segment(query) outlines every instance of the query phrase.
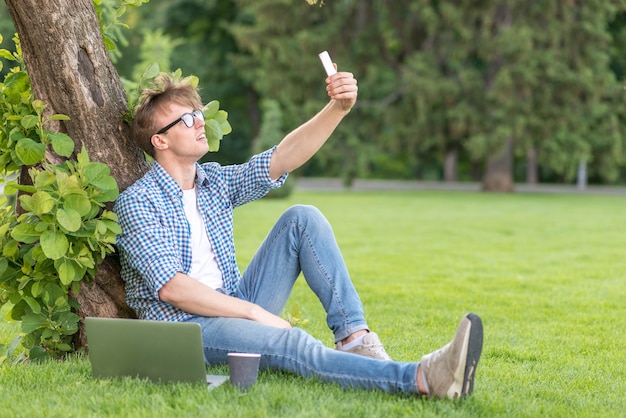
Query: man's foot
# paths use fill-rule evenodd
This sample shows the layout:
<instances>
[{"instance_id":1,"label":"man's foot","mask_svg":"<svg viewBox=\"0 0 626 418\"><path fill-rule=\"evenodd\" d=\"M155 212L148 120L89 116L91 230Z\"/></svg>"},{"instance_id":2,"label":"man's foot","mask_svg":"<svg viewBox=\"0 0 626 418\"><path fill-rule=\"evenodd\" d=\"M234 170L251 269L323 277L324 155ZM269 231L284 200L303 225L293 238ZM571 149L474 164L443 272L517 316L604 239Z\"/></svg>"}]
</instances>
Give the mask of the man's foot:
<instances>
[{"instance_id":1,"label":"man's foot","mask_svg":"<svg viewBox=\"0 0 626 418\"><path fill-rule=\"evenodd\" d=\"M342 351L381 360L391 360L384 348L384 347L377 334L373 332L369 332L363 336L362 343L348 349L343 348L342 342L336 343L336 349Z\"/></svg>"},{"instance_id":2,"label":"man's foot","mask_svg":"<svg viewBox=\"0 0 626 418\"><path fill-rule=\"evenodd\" d=\"M470 312L461 321L453 340L442 348L422 357L420 364L421 368L418 373L422 373L422 378L425 382L427 387L427 398L449 398L454 399L472 394L476 367L481 354L483 342L483 326L480 317Z\"/></svg>"}]
</instances>

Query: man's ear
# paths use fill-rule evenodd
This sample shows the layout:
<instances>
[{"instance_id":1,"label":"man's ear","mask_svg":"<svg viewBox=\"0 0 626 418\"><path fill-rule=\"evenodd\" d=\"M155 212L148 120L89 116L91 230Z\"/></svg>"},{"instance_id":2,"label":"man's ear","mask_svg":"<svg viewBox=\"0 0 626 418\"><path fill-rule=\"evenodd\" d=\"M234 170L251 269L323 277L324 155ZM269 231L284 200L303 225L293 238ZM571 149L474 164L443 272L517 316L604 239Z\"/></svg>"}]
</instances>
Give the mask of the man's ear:
<instances>
[{"instance_id":1,"label":"man's ear","mask_svg":"<svg viewBox=\"0 0 626 418\"><path fill-rule=\"evenodd\" d=\"M163 150L168 148L168 144L166 140L162 135L158 134L154 134L151 138L151 142L153 146L156 150Z\"/></svg>"}]
</instances>

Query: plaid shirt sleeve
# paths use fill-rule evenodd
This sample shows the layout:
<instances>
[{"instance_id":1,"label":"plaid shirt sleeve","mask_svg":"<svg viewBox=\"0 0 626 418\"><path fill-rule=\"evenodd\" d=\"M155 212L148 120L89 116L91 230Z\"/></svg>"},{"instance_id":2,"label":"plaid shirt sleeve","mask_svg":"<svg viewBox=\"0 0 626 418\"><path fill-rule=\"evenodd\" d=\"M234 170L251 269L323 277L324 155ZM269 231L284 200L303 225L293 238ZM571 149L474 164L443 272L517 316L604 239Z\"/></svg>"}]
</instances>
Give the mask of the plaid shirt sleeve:
<instances>
[{"instance_id":1,"label":"plaid shirt sleeve","mask_svg":"<svg viewBox=\"0 0 626 418\"><path fill-rule=\"evenodd\" d=\"M223 167L220 174L226 181L230 196L230 200L233 206L236 207L263 197L270 189L279 187L286 181L287 173L275 181L271 180L269 173L270 163L271 157L276 147L273 148L260 154L254 156L245 164L227 166Z\"/></svg>"}]
</instances>

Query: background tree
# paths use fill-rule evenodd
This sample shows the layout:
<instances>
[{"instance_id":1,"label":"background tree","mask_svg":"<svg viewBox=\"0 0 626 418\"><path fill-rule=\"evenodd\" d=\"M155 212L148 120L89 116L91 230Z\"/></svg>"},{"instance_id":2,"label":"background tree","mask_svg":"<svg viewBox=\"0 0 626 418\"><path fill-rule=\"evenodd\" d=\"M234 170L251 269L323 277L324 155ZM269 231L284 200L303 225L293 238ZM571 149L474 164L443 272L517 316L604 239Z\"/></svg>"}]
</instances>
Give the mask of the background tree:
<instances>
[{"instance_id":1,"label":"background tree","mask_svg":"<svg viewBox=\"0 0 626 418\"><path fill-rule=\"evenodd\" d=\"M407 0L329 1L322 7L309 7L303 2L229 0L225 1L176 0L156 3L132 12L129 22L134 28L116 65L124 78L133 79L140 44L155 41L155 32L169 38L174 45L152 48L153 55L163 55L171 46L171 66L199 75L206 99L219 98L231 115L235 131L219 153L208 157L223 163L243 162L261 128L261 101L275 99L281 108L285 131L307 118L326 100L318 85L323 75L315 54L326 48L340 65L357 73L360 85L360 101L328 146L298 173L302 175L343 176L349 184L353 177L482 180L486 186L495 157L503 150L505 189L515 181L572 182L581 161L586 161L591 182L606 183L624 180L622 101L623 60L618 59L623 50L621 13L626 6L624 0L547 2L503 1L436 1L415 2Z\"/></svg>"},{"instance_id":2,"label":"background tree","mask_svg":"<svg viewBox=\"0 0 626 418\"><path fill-rule=\"evenodd\" d=\"M172 58L175 67L199 66L206 94L229 88L229 108L237 119L232 147L211 157L223 162L239 162L247 158L251 140L259 132L262 113L259 103L268 99L276 100L281 109L286 130L296 126L326 100L318 88L319 78L324 76L314 55L326 48L340 65L358 74L361 96L353 112L333 138L332 147L326 147L298 173L302 175L342 176L349 184L354 177L478 180L510 189L514 181L571 182L581 160L587 160L593 182L612 182L619 178L624 167L621 125L621 85L614 75L619 68L619 20L611 24L624 6L623 0L589 3L572 1L540 3L496 0L477 2L387 0L326 2L324 7L307 8L305 3L287 5L281 0L210 2L181 0L161 4L157 13L143 13L137 24L165 28L165 32L185 41L185 47L177 48ZM205 29L201 23L188 24L189 15L217 22L218 29ZM503 175L494 175L493 164L502 150ZM501 182L486 181L499 176Z\"/></svg>"}]
</instances>

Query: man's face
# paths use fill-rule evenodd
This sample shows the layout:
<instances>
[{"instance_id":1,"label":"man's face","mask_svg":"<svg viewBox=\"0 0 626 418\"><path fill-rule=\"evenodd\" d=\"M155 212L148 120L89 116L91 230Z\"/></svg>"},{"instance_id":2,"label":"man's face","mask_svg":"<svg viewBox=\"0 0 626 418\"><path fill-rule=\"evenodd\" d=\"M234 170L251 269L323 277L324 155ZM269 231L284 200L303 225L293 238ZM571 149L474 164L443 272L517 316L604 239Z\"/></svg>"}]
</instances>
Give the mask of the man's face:
<instances>
[{"instance_id":1,"label":"man's face","mask_svg":"<svg viewBox=\"0 0 626 418\"><path fill-rule=\"evenodd\" d=\"M156 115L157 127L165 127L177 120L179 121L162 133L153 135L153 143L159 157L172 157L178 159L189 160L195 162L208 152L209 150L204 128L205 124L204 120L200 117L188 115L187 119L192 121L193 125L189 127L180 119L183 114L190 114L196 110L173 102L166 111Z\"/></svg>"}]
</instances>

